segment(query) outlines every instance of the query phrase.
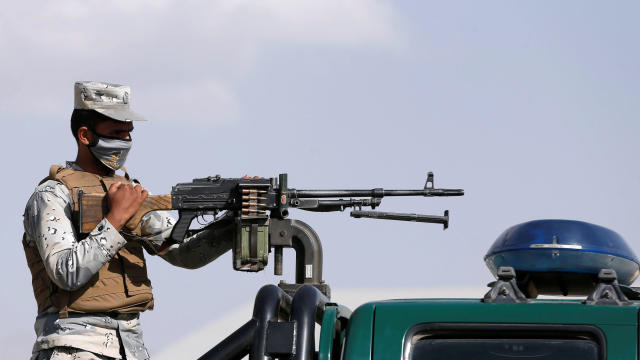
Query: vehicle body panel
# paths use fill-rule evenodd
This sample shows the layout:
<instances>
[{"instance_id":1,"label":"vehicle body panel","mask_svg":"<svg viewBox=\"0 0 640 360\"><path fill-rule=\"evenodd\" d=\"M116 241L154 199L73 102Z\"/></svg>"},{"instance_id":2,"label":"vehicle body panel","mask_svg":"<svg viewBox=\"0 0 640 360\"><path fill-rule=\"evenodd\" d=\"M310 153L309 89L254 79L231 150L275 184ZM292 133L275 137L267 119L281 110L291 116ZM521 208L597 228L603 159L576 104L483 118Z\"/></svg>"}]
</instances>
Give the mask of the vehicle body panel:
<instances>
[{"instance_id":1,"label":"vehicle body panel","mask_svg":"<svg viewBox=\"0 0 640 360\"><path fill-rule=\"evenodd\" d=\"M369 303L357 308L349 323L344 350L344 360L363 359L379 360L402 359L405 335L418 324L441 323L516 324L543 324L588 325L595 326L605 334L608 359L638 359L638 311L640 303L636 302L631 306L598 306L585 305L577 300L533 300L527 303L484 303L480 300L470 299L415 299L411 300L392 300Z\"/></svg>"},{"instance_id":2,"label":"vehicle body panel","mask_svg":"<svg viewBox=\"0 0 640 360\"><path fill-rule=\"evenodd\" d=\"M351 310L344 306L334 303L327 303L325 307L321 323L320 335L318 353L318 360L338 360L340 357L340 352L346 333L345 328L351 315Z\"/></svg>"},{"instance_id":3,"label":"vehicle body panel","mask_svg":"<svg viewBox=\"0 0 640 360\"><path fill-rule=\"evenodd\" d=\"M345 339L345 343L343 349L343 359L371 359L372 355L372 347L374 323L374 316L376 303L367 303L358 307L351 316L346 330Z\"/></svg>"}]
</instances>

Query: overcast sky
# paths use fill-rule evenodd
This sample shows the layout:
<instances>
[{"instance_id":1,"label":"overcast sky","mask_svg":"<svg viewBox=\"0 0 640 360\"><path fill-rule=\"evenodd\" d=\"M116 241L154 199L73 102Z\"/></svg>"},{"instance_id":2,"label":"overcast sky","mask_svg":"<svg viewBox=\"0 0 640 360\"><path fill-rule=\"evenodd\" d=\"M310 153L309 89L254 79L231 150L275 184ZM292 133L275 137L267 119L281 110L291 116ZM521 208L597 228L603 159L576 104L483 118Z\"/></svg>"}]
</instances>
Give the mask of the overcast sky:
<instances>
[{"instance_id":1,"label":"overcast sky","mask_svg":"<svg viewBox=\"0 0 640 360\"><path fill-rule=\"evenodd\" d=\"M248 174L270 177L288 171L291 188L422 188L428 171L434 171L436 187L465 188L465 197L446 199L384 199L381 209L436 214L451 210L451 226L446 232L436 225L350 219L347 213L311 214L293 210L291 216L311 224L324 242L324 278L332 287L402 287L472 286L493 280L482 259L494 239L509 226L532 219L551 218L585 220L618 231L639 253L640 170L637 164L640 99L638 2L565 2L293 1L57 1L8 2L0 15L0 51L2 55L0 108L6 131L0 146L5 155L4 204L0 211L6 247L0 269L8 286L1 302L9 325L0 331L0 345L10 358L27 357L34 338L32 327L36 309L21 244L23 206L39 180L46 175L50 165L75 158L75 144L69 130L75 80L97 80L131 85L131 106L152 121L137 124L127 168L154 193L169 193L172 184L215 174L232 177ZM156 258L148 259L157 309L143 315L146 342L152 354L253 298L260 285L277 282L271 266L259 274L234 273L228 255L195 272L176 268ZM285 279L292 280L293 253L285 253Z\"/></svg>"}]
</instances>

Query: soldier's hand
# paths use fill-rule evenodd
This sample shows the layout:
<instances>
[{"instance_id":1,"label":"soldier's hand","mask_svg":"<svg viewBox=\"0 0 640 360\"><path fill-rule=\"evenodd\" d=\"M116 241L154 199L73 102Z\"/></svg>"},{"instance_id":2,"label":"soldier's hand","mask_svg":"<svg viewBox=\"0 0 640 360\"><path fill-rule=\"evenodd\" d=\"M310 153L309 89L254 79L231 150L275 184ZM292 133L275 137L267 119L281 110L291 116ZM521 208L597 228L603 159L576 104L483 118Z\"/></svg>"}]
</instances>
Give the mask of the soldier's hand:
<instances>
[{"instance_id":1,"label":"soldier's hand","mask_svg":"<svg viewBox=\"0 0 640 360\"><path fill-rule=\"evenodd\" d=\"M107 195L109 210L106 218L119 232L127 222L139 209L148 195L148 192L139 185L124 184L120 182L111 185L108 191Z\"/></svg>"}]
</instances>

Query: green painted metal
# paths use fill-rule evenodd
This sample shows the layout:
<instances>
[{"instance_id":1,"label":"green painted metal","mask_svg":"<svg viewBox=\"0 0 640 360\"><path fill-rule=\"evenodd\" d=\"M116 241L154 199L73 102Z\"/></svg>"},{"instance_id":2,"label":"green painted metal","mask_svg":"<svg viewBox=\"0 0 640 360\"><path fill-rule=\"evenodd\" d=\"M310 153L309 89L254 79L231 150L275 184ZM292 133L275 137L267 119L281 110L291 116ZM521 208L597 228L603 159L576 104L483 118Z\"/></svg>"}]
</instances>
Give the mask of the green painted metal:
<instances>
[{"instance_id":1,"label":"green painted metal","mask_svg":"<svg viewBox=\"0 0 640 360\"><path fill-rule=\"evenodd\" d=\"M338 309L336 305L326 305L321 325L320 339L319 343L318 356L318 360L332 360L332 352L335 334L335 327L337 319L338 313Z\"/></svg>"},{"instance_id":2,"label":"green painted metal","mask_svg":"<svg viewBox=\"0 0 640 360\"><path fill-rule=\"evenodd\" d=\"M638 359L637 330L637 325L619 325L597 324L593 324L601 329L605 333L607 344L607 359L613 360L618 359Z\"/></svg>"},{"instance_id":3,"label":"green painted metal","mask_svg":"<svg viewBox=\"0 0 640 360\"><path fill-rule=\"evenodd\" d=\"M342 305L327 302L321 324L321 329L318 354L318 360L326 360L337 359L332 352L335 346L340 346L344 341L346 332L343 326L348 320L352 313L350 309Z\"/></svg>"},{"instance_id":4,"label":"green painted metal","mask_svg":"<svg viewBox=\"0 0 640 360\"><path fill-rule=\"evenodd\" d=\"M258 271L263 269L267 265L270 247L269 246L269 219L249 219L242 222L238 222L236 226L236 237L233 248L233 264L235 270L246 271ZM252 233L255 240L255 254L252 254Z\"/></svg>"},{"instance_id":5,"label":"green painted metal","mask_svg":"<svg viewBox=\"0 0 640 360\"><path fill-rule=\"evenodd\" d=\"M375 310L376 306L375 303L368 303L362 305L355 310L351 316L346 331L345 338L345 342L343 354L343 360L348 359L368 360L372 358L372 350L374 319Z\"/></svg>"},{"instance_id":6,"label":"green painted metal","mask_svg":"<svg viewBox=\"0 0 640 360\"><path fill-rule=\"evenodd\" d=\"M427 323L495 323L518 324L568 324L596 326L604 332L607 343L607 359L638 359L638 330L640 301L631 306L587 306L576 300L535 300L528 303L512 304L490 304L470 299L430 299L428 300L392 300L369 303L357 308L349 323L343 360L368 359L377 360L402 359L404 338L408 330L418 324Z\"/></svg>"}]
</instances>

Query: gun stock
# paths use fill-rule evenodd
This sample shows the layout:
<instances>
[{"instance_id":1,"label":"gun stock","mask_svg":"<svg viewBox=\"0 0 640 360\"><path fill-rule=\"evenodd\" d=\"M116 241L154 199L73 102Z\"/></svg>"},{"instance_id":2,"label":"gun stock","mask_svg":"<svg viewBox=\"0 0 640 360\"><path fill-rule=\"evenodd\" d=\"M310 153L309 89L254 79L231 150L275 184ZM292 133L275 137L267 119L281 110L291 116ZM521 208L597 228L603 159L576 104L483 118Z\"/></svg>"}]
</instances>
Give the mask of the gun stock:
<instances>
[{"instance_id":1,"label":"gun stock","mask_svg":"<svg viewBox=\"0 0 640 360\"><path fill-rule=\"evenodd\" d=\"M90 233L97 225L108 213L108 208L106 196L102 194L88 194L78 193L80 233ZM132 232L137 232L139 229L141 218L148 212L156 210L172 210L172 199L171 195L149 195L136 214L130 218L125 227Z\"/></svg>"}]
</instances>

